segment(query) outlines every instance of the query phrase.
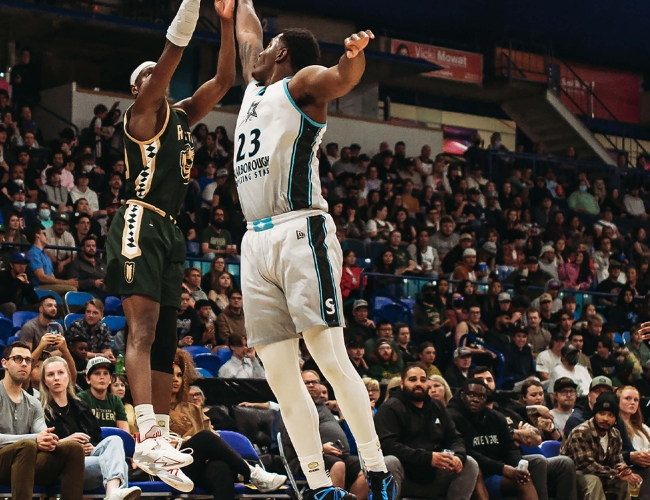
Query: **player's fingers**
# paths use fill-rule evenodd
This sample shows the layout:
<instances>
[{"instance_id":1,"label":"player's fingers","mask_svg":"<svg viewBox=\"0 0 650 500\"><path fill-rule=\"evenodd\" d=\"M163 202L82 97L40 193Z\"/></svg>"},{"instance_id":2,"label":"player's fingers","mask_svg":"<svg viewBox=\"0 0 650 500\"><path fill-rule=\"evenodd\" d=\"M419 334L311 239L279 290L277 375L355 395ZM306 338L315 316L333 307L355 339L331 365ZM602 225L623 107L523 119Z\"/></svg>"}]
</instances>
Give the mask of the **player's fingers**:
<instances>
[{"instance_id":1,"label":"player's fingers","mask_svg":"<svg viewBox=\"0 0 650 500\"><path fill-rule=\"evenodd\" d=\"M374 33L370 30L366 30L365 33L372 39L376 38L375 37Z\"/></svg>"},{"instance_id":2,"label":"player's fingers","mask_svg":"<svg viewBox=\"0 0 650 500\"><path fill-rule=\"evenodd\" d=\"M362 39L369 38L368 34L364 31L362 31L358 33L359 38Z\"/></svg>"},{"instance_id":3,"label":"player's fingers","mask_svg":"<svg viewBox=\"0 0 650 500\"><path fill-rule=\"evenodd\" d=\"M356 34L352 34L354 35L351 35L350 39L354 41L358 41L359 40L359 36Z\"/></svg>"}]
</instances>

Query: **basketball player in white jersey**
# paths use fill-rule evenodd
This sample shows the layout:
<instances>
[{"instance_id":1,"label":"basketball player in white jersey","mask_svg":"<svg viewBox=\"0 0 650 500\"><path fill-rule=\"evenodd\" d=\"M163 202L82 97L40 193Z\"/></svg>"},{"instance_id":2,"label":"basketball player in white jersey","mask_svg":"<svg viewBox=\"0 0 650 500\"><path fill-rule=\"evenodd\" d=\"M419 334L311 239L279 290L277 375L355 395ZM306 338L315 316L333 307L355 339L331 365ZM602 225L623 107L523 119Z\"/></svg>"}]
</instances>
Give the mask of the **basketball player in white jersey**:
<instances>
[{"instance_id":1,"label":"basketball player in white jersey","mask_svg":"<svg viewBox=\"0 0 650 500\"><path fill-rule=\"evenodd\" d=\"M359 451L369 472L370 494L374 500L392 500L396 496L394 479L387 471L374 426L366 388L348 358L344 342L341 291L342 254L332 218L327 214L327 203L322 197L316 153L325 131L328 101L345 95L359 83L365 68L364 49L374 35L369 31L354 34L345 40L345 52L336 67L328 68L318 65L320 53L317 41L311 32L301 29L286 30L263 48L263 33L251 0L239 0L236 20L236 30L246 89L236 126L234 170L243 212L248 222L248 230L243 240L241 273L248 344L256 347L265 367L267 379L279 402L283 418L309 484L308 497L320 500L336 500L353 495L334 487L325 470L318 415L300 375L298 343L302 335L311 354L336 392L338 403L356 439Z\"/></svg>"}]
</instances>

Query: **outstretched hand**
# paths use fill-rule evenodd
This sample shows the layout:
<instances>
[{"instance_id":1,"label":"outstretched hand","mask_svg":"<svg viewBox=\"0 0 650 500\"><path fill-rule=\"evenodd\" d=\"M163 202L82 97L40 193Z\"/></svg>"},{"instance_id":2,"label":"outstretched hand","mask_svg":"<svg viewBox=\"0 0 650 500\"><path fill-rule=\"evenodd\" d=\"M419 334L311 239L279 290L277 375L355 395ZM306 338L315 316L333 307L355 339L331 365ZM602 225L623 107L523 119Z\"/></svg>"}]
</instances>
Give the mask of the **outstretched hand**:
<instances>
[{"instance_id":1,"label":"outstretched hand","mask_svg":"<svg viewBox=\"0 0 650 500\"><path fill-rule=\"evenodd\" d=\"M344 45L346 52L346 56L351 59L357 56L360 51L364 50L367 46L370 40L375 38L374 34L369 30L361 31L350 36L344 41Z\"/></svg>"},{"instance_id":2,"label":"outstretched hand","mask_svg":"<svg viewBox=\"0 0 650 500\"><path fill-rule=\"evenodd\" d=\"M225 19L232 19L234 14L235 0L215 0L214 4L216 13L220 18Z\"/></svg>"},{"instance_id":3,"label":"outstretched hand","mask_svg":"<svg viewBox=\"0 0 650 500\"><path fill-rule=\"evenodd\" d=\"M640 325L638 332L641 336L642 340L646 340L650 339L650 322L645 322Z\"/></svg>"}]
</instances>

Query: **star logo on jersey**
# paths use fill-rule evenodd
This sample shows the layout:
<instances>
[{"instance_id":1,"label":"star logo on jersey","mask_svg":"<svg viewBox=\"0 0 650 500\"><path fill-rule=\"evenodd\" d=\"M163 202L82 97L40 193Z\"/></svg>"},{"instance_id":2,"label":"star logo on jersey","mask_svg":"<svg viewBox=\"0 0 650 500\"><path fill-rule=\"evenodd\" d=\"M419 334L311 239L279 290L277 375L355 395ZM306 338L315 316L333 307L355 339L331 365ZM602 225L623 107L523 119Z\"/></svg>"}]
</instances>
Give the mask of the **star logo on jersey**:
<instances>
[{"instance_id":1,"label":"star logo on jersey","mask_svg":"<svg viewBox=\"0 0 650 500\"><path fill-rule=\"evenodd\" d=\"M246 123L253 118L257 118L258 116L256 112L257 107L261 101L257 101L252 103L251 103L250 107L247 112L246 116L242 124Z\"/></svg>"}]
</instances>

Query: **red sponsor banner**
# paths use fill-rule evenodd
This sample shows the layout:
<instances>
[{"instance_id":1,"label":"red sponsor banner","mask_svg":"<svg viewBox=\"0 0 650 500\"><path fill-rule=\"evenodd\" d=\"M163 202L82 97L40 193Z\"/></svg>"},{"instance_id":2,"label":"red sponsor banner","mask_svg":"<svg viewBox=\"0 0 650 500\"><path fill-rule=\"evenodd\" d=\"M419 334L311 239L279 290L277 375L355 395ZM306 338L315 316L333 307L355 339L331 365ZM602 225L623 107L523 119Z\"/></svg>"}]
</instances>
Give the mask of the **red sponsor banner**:
<instances>
[{"instance_id":1,"label":"red sponsor banner","mask_svg":"<svg viewBox=\"0 0 650 500\"><path fill-rule=\"evenodd\" d=\"M611 120L615 118L620 121L631 123L640 123L640 97L642 78L639 74L569 62L570 67L555 58L552 62L545 61L543 56L516 51L509 52L507 48L497 48L496 61L497 68L503 72L508 60L507 54L512 62L511 75L515 78L522 78L544 82L548 80L546 64L554 64L561 86L566 92L561 93L562 102L573 112L580 115L586 113L596 118ZM598 100L588 91L590 87Z\"/></svg>"},{"instance_id":2,"label":"red sponsor banner","mask_svg":"<svg viewBox=\"0 0 650 500\"><path fill-rule=\"evenodd\" d=\"M463 82L480 84L482 82L483 66L483 56L479 54L439 47L396 39L391 39L391 53L410 57L423 59L441 66L444 69L424 74L427 76Z\"/></svg>"}]
</instances>

